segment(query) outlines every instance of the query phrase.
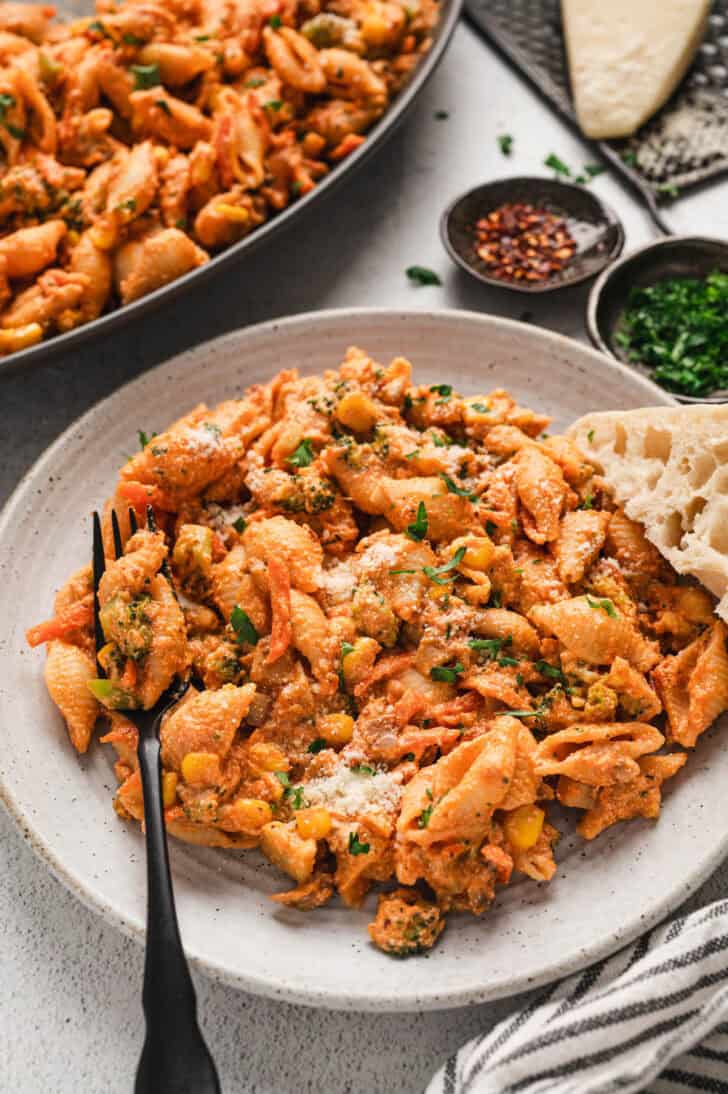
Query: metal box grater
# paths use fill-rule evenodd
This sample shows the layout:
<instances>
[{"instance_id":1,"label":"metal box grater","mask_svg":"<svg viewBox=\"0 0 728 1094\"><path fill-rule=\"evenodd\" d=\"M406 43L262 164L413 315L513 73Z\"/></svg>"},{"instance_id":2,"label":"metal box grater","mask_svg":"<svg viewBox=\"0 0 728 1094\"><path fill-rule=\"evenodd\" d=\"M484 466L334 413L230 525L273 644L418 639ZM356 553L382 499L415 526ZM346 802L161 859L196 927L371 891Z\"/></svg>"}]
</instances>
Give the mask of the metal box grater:
<instances>
[{"instance_id":1,"label":"metal box grater","mask_svg":"<svg viewBox=\"0 0 728 1094\"><path fill-rule=\"evenodd\" d=\"M600 152L641 194L662 231L671 231L659 205L679 195L679 191L728 171L728 0L714 0L706 35L689 72L669 102L631 139L597 142ZM505 54L570 123L577 125L570 94L559 0L466 0L465 7L471 21Z\"/></svg>"}]
</instances>

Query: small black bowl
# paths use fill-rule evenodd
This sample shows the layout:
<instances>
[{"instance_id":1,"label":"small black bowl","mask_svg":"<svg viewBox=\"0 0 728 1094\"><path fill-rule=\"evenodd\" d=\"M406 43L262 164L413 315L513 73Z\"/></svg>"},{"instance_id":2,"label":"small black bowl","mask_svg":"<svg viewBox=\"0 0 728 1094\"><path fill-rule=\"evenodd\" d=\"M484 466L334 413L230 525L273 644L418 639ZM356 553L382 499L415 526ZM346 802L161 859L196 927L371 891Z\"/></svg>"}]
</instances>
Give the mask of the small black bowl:
<instances>
[{"instance_id":1,"label":"small black bowl","mask_svg":"<svg viewBox=\"0 0 728 1094\"><path fill-rule=\"evenodd\" d=\"M443 243L453 261L478 280L491 286L530 294L547 292L577 284L594 276L621 253L625 239L623 227L613 210L584 187L555 180L537 177L514 177L481 184L455 199L443 213L440 222L440 232ZM564 219L577 245L575 254L562 270L545 280L536 282L508 281L492 276L476 252L475 225L478 219L505 203L526 203L553 213Z\"/></svg>"},{"instance_id":2,"label":"small black bowl","mask_svg":"<svg viewBox=\"0 0 728 1094\"><path fill-rule=\"evenodd\" d=\"M652 378L652 372L648 367L628 360L627 353L616 340L621 318L633 287L644 288L670 278L681 277L703 278L715 270L728 273L728 242L718 239L696 236L670 236L650 243L630 253L604 271L592 288L588 299L586 325L591 340L597 348ZM722 403L728 401L728 390L699 398L673 393L681 403Z\"/></svg>"}]
</instances>

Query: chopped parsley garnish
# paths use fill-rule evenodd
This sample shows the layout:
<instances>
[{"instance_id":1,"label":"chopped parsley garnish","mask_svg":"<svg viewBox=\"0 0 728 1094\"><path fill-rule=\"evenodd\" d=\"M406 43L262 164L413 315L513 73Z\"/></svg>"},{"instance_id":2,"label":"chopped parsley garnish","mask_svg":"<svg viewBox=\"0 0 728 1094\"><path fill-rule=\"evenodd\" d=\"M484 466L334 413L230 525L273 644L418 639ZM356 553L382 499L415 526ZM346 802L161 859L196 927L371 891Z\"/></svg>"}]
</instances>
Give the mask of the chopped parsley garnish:
<instances>
[{"instance_id":1,"label":"chopped parsley garnish","mask_svg":"<svg viewBox=\"0 0 728 1094\"><path fill-rule=\"evenodd\" d=\"M232 611L230 621L236 635L238 642L245 643L253 646L257 645L259 638L257 631L254 625L246 612L236 604Z\"/></svg>"},{"instance_id":2,"label":"chopped parsley garnish","mask_svg":"<svg viewBox=\"0 0 728 1094\"><path fill-rule=\"evenodd\" d=\"M449 112L443 109L439 109L434 112L434 118L437 120L444 120L449 118Z\"/></svg>"},{"instance_id":3,"label":"chopped parsley garnish","mask_svg":"<svg viewBox=\"0 0 728 1094\"><path fill-rule=\"evenodd\" d=\"M144 449L147 445L151 438L142 430L138 430L138 437L140 449ZM156 434L152 434L153 437Z\"/></svg>"},{"instance_id":4,"label":"chopped parsley garnish","mask_svg":"<svg viewBox=\"0 0 728 1094\"><path fill-rule=\"evenodd\" d=\"M309 466L315 458L315 456L310 439L303 439L299 444L291 455L286 458L286 462L296 467L303 468Z\"/></svg>"},{"instance_id":5,"label":"chopped parsley garnish","mask_svg":"<svg viewBox=\"0 0 728 1094\"><path fill-rule=\"evenodd\" d=\"M571 177L571 170L555 153L551 153L544 159L544 166L545 166L551 169L557 174L566 177Z\"/></svg>"},{"instance_id":6,"label":"chopped parsley garnish","mask_svg":"<svg viewBox=\"0 0 728 1094\"><path fill-rule=\"evenodd\" d=\"M370 843L365 843L360 841L358 832L349 832L348 850L351 855L355 855L368 854L370 850Z\"/></svg>"},{"instance_id":7,"label":"chopped parsley garnish","mask_svg":"<svg viewBox=\"0 0 728 1094\"><path fill-rule=\"evenodd\" d=\"M152 63L145 65L139 64L130 66L130 70L134 77L134 90L147 90L153 87L158 86L161 82L160 69L158 63Z\"/></svg>"},{"instance_id":8,"label":"chopped parsley garnish","mask_svg":"<svg viewBox=\"0 0 728 1094\"><path fill-rule=\"evenodd\" d=\"M585 497L579 506L580 510L589 510L593 509L593 502L594 500L593 495L590 491Z\"/></svg>"},{"instance_id":9,"label":"chopped parsley garnish","mask_svg":"<svg viewBox=\"0 0 728 1094\"><path fill-rule=\"evenodd\" d=\"M458 676L465 671L464 666L458 661L452 666L436 666L430 669L430 676L433 681L451 683L456 683Z\"/></svg>"},{"instance_id":10,"label":"chopped parsley garnish","mask_svg":"<svg viewBox=\"0 0 728 1094\"><path fill-rule=\"evenodd\" d=\"M561 669L551 665L547 662L543 660L539 660L535 662L534 666L540 674L562 682L566 682L566 677Z\"/></svg>"},{"instance_id":11,"label":"chopped parsley garnish","mask_svg":"<svg viewBox=\"0 0 728 1094\"><path fill-rule=\"evenodd\" d=\"M12 137L13 137L17 140L22 141L26 135L26 131L20 127L16 126L12 123L6 122L5 127Z\"/></svg>"},{"instance_id":12,"label":"chopped parsley garnish","mask_svg":"<svg viewBox=\"0 0 728 1094\"><path fill-rule=\"evenodd\" d=\"M637 165L638 161L636 153L634 151L628 150L623 153L621 157L623 163L629 166L633 167Z\"/></svg>"},{"instance_id":13,"label":"chopped parsley garnish","mask_svg":"<svg viewBox=\"0 0 728 1094\"><path fill-rule=\"evenodd\" d=\"M406 531L406 535L411 539L415 541L421 541L426 537L428 530L428 520L426 508L424 502L420 501L418 505L416 516L414 521L407 526Z\"/></svg>"},{"instance_id":14,"label":"chopped parsley garnish","mask_svg":"<svg viewBox=\"0 0 728 1094\"><path fill-rule=\"evenodd\" d=\"M446 384L437 384L429 387L430 392L436 393L443 397L449 397L452 393L452 385Z\"/></svg>"},{"instance_id":15,"label":"chopped parsley garnish","mask_svg":"<svg viewBox=\"0 0 728 1094\"><path fill-rule=\"evenodd\" d=\"M589 605L592 609L604 611L609 617L617 618L618 614L612 601L610 598L603 598L593 597L587 594L586 598Z\"/></svg>"},{"instance_id":16,"label":"chopped parsley garnish","mask_svg":"<svg viewBox=\"0 0 728 1094\"><path fill-rule=\"evenodd\" d=\"M412 752L408 752L401 758L405 761L407 761L411 762L415 760L415 754Z\"/></svg>"},{"instance_id":17,"label":"chopped parsley garnish","mask_svg":"<svg viewBox=\"0 0 728 1094\"><path fill-rule=\"evenodd\" d=\"M122 41L126 44L132 46L139 46L144 44L144 39L137 36L132 33L124 33L122 36Z\"/></svg>"},{"instance_id":18,"label":"chopped parsley garnish","mask_svg":"<svg viewBox=\"0 0 728 1094\"><path fill-rule=\"evenodd\" d=\"M6 93L0 93L0 121L4 121L7 111L15 105L16 101L13 95Z\"/></svg>"},{"instance_id":19,"label":"chopped parsley garnish","mask_svg":"<svg viewBox=\"0 0 728 1094\"><path fill-rule=\"evenodd\" d=\"M284 788L290 788L290 780L288 774L284 771L275 771L274 774L275 777Z\"/></svg>"},{"instance_id":20,"label":"chopped parsley garnish","mask_svg":"<svg viewBox=\"0 0 728 1094\"><path fill-rule=\"evenodd\" d=\"M407 268L405 272L409 280L421 286L438 286L442 284L441 280L437 273L428 268L418 265L414 265Z\"/></svg>"},{"instance_id":21,"label":"chopped parsley garnish","mask_svg":"<svg viewBox=\"0 0 728 1094\"><path fill-rule=\"evenodd\" d=\"M594 435L595 431L592 429L588 431L587 435L587 439L590 444L593 443Z\"/></svg>"},{"instance_id":22,"label":"chopped parsley garnish","mask_svg":"<svg viewBox=\"0 0 728 1094\"><path fill-rule=\"evenodd\" d=\"M303 786L298 786L294 787L288 786L285 791L285 797L294 810L302 809L305 804L304 790Z\"/></svg>"},{"instance_id":23,"label":"chopped parsley garnish","mask_svg":"<svg viewBox=\"0 0 728 1094\"><path fill-rule=\"evenodd\" d=\"M344 692L346 691L346 687L343 669L344 658L354 651L354 645L344 640L341 644L339 664L338 674L340 691Z\"/></svg>"},{"instance_id":24,"label":"chopped parsley garnish","mask_svg":"<svg viewBox=\"0 0 728 1094\"><path fill-rule=\"evenodd\" d=\"M475 402L470 404L471 408L478 413L490 413L491 408L479 402Z\"/></svg>"},{"instance_id":25,"label":"chopped parsley garnish","mask_svg":"<svg viewBox=\"0 0 728 1094\"><path fill-rule=\"evenodd\" d=\"M679 197L680 191L676 185L672 183L663 183L656 187L658 193L673 200Z\"/></svg>"},{"instance_id":26,"label":"chopped parsley garnish","mask_svg":"<svg viewBox=\"0 0 728 1094\"><path fill-rule=\"evenodd\" d=\"M400 575L410 575L418 572L414 569L396 569L394 570L390 570L389 574L393 576Z\"/></svg>"},{"instance_id":27,"label":"chopped parsley garnish","mask_svg":"<svg viewBox=\"0 0 728 1094\"><path fill-rule=\"evenodd\" d=\"M468 646L472 649L485 652L489 658L494 659L498 656L503 646L508 646L512 644L512 636L509 635L506 639L499 638L471 639L468 642Z\"/></svg>"},{"instance_id":28,"label":"chopped parsley garnish","mask_svg":"<svg viewBox=\"0 0 728 1094\"><path fill-rule=\"evenodd\" d=\"M265 84L265 79L259 77L255 77L250 79L246 82L244 86L250 89L254 89L261 86Z\"/></svg>"},{"instance_id":29,"label":"chopped parsley garnish","mask_svg":"<svg viewBox=\"0 0 728 1094\"><path fill-rule=\"evenodd\" d=\"M269 18L268 22L271 27L275 29L279 28L282 24L281 15L275 14Z\"/></svg>"},{"instance_id":30,"label":"chopped parsley garnish","mask_svg":"<svg viewBox=\"0 0 728 1094\"><path fill-rule=\"evenodd\" d=\"M100 20L94 20L88 24L87 29L96 33L100 34L105 37L111 37L104 25Z\"/></svg>"},{"instance_id":31,"label":"chopped parsley garnish","mask_svg":"<svg viewBox=\"0 0 728 1094\"><path fill-rule=\"evenodd\" d=\"M517 718L522 718L531 717L542 718L550 704L544 700L535 710L508 710L504 712L506 715Z\"/></svg>"},{"instance_id":32,"label":"chopped parsley garnish","mask_svg":"<svg viewBox=\"0 0 728 1094\"><path fill-rule=\"evenodd\" d=\"M418 818L418 827L422 829L428 827L434 807L434 804L430 804L424 809L423 809Z\"/></svg>"},{"instance_id":33,"label":"chopped parsley garnish","mask_svg":"<svg viewBox=\"0 0 728 1094\"><path fill-rule=\"evenodd\" d=\"M368 776L372 776L376 774L376 770L370 765L363 763L359 763L351 768L351 772Z\"/></svg>"},{"instance_id":34,"label":"chopped parsley garnish","mask_svg":"<svg viewBox=\"0 0 728 1094\"><path fill-rule=\"evenodd\" d=\"M118 210L123 211L134 212L136 209L136 200L133 198L128 198L120 203L117 207Z\"/></svg>"},{"instance_id":35,"label":"chopped parsley garnish","mask_svg":"<svg viewBox=\"0 0 728 1094\"><path fill-rule=\"evenodd\" d=\"M236 532L240 534L244 531L247 525L247 522L244 517L240 516L233 521L232 526Z\"/></svg>"},{"instance_id":36,"label":"chopped parsley garnish","mask_svg":"<svg viewBox=\"0 0 728 1094\"><path fill-rule=\"evenodd\" d=\"M452 558L448 562L437 567L427 566L423 567L423 572L430 580L439 585L444 585L453 580L454 575L443 577L458 566L462 560L465 554L465 548L461 547L455 553Z\"/></svg>"},{"instance_id":37,"label":"chopped parsley garnish","mask_svg":"<svg viewBox=\"0 0 728 1094\"><path fill-rule=\"evenodd\" d=\"M316 738L308 747L308 752L312 754L316 754L327 747L326 741L322 738Z\"/></svg>"},{"instance_id":38,"label":"chopped parsley garnish","mask_svg":"<svg viewBox=\"0 0 728 1094\"><path fill-rule=\"evenodd\" d=\"M275 112L279 111L284 105L282 100L269 100L263 104L264 108L271 110Z\"/></svg>"},{"instance_id":39,"label":"chopped parsley garnish","mask_svg":"<svg viewBox=\"0 0 728 1094\"><path fill-rule=\"evenodd\" d=\"M486 521L485 529L488 536L492 537L497 530L496 524L492 520Z\"/></svg>"},{"instance_id":40,"label":"chopped parsley garnish","mask_svg":"<svg viewBox=\"0 0 728 1094\"><path fill-rule=\"evenodd\" d=\"M441 471L440 476L444 481L448 491L449 492L461 497L467 498L469 500L474 500L477 498L477 494L460 487L445 473Z\"/></svg>"},{"instance_id":41,"label":"chopped parsley garnish","mask_svg":"<svg viewBox=\"0 0 728 1094\"><path fill-rule=\"evenodd\" d=\"M431 434L431 438L433 442L436 447L446 447L453 443L452 441L446 434L442 437L436 434Z\"/></svg>"},{"instance_id":42,"label":"chopped parsley garnish","mask_svg":"<svg viewBox=\"0 0 728 1094\"><path fill-rule=\"evenodd\" d=\"M716 270L703 279L675 277L644 288L635 287L631 290L626 308L621 317L616 339L632 362L639 362L652 370L653 377L666 389L695 397L728 388L728 329L725 318L728 307L728 273Z\"/></svg>"},{"instance_id":43,"label":"chopped parsley garnish","mask_svg":"<svg viewBox=\"0 0 728 1094\"><path fill-rule=\"evenodd\" d=\"M156 100L154 105L160 109L166 114L170 116L172 115L171 109L167 101L163 99Z\"/></svg>"},{"instance_id":44,"label":"chopped parsley garnish","mask_svg":"<svg viewBox=\"0 0 728 1094\"><path fill-rule=\"evenodd\" d=\"M502 134L497 137L497 142L501 152L505 156L510 156L512 151L514 139L512 135L508 134Z\"/></svg>"}]
</instances>

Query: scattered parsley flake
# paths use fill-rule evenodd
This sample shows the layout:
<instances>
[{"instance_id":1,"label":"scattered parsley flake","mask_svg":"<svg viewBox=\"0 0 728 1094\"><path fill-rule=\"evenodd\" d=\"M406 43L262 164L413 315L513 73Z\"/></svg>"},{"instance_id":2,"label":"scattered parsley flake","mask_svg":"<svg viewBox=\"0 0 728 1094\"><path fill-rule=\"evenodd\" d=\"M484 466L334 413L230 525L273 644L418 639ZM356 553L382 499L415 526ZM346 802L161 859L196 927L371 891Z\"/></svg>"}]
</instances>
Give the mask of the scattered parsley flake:
<instances>
[{"instance_id":1,"label":"scattered parsley flake","mask_svg":"<svg viewBox=\"0 0 728 1094\"><path fill-rule=\"evenodd\" d=\"M510 156L513 148L514 139L511 134L503 134L496 137L501 153L505 156Z\"/></svg>"},{"instance_id":2,"label":"scattered parsley flake","mask_svg":"<svg viewBox=\"0 0 728 1094\"><path fill-rule=\"evenodd\" d=\"M315 455L312 446L312 442L308 439L304 438L290 456L286 458L286 462L296 467L303 468L309 466L315 458Z\"/></svg>"},{"instance_id":3,"label":"scattered parsley flake","mask_svg":"<svg viewBox=\"0 0 728 1094\"><path fill-rule=\"evenodd\" d=\"M327 742L322 738L316 738L308 747L307 751L312 754L316 754L327 747Z\"/></svg>"},{"instance_id":4,"label":"scattered parsley flake","mask_svg":"<svg viewBox=\"0 0 728 1094\"><path fill-rule=\"evenodd\" d=\"M240 516L234 520L232 524L233 529L240 534L244 531L247 525L247 522L244 517Z\"/></svg>"},{"instance_id":5,"label":"scattered parsley flake","mask_svg":"<svg viewBox=\"0 0 728 1094\"><path fill-rule=\"evenodd\" d=\"M414 521L407 526L406 531L406 535L411 539L417 542L421 541L426 537L428 530L428 520L426 508L424 502L420 501L418 505L416 516Z\"/></svg>"},{"instance_id":6,"label":"scattered parsley flake","mask_svg":"<svg viewBox=\"0 0 728 1094\"><path fill-rule=\"evenodd\" d=\"M423 809L418 818L418 827L422 829L428 827L434 807L434 804L430 804L424 809Z\"/></svg>"},{"instance_id":7,"label":"scattered parsley flake","mask_svg":"<svg viewBox=\"0 0 728 1094\"><path fill-rule=\"evenodd\" d=\"M257 645L259 638L258 632L246 612L236 604L232 611L230 621L239 643L246 643L253 646Z\"/></svg>"},{"instance_id":8,"label":"scattered parsley flake","mask_svg":"<svg viewBox=\"0 0 728 1094\"><path fill-rule=\"evenodd\" d=\"M430 669L430 676L433 681L452 683L457 683L457 677L465 671L464 666L458 661L452 666L436 666Z\"/></svg>"},{"instance_id":9,"label":"scattered parsley flake","mask_svg":"<svg viewBox=\"0 0 728 1094\"><path fill-rule=\"evenodd\" d=\"M364 854L368 854L370 850L370 843L365 843L360 841L358 832L350 832L349 834L348 849L350 854L354 856Z\"/></svg>"},{"instance_id":10,"label":"scattered parsley flake","mask_svg":"<svg viewBox=\"0 0 728 1094\"><path fill-rule=\"evenodd\" d=\"M429 387L430 392L436 393L447 398L452 394L452 385L446 384L437 384Z\"/></svg>"},{"instance_id":11,"label":"scattered parsley flake","mask_svg":"<svg viewBox=\"0 0 728 1094\"><path fill-rule=\"evenodd\" d=\"M147 90L153 87L158 86L161 82L160 69L158 63L153 63L145 65L141 64L131 65L130 70L134 77L134 90Z\"/></svg>"},{"instance_id":12,"label":"scattered parsley flake","mask_svg":"<svg viewBox=\"0 0 728 1094\"><path fill-rule=\"evenodd\" d=\"M593 597L587 593L586 599L589 605L592 609L604 611L609 617L617 618L618 614L613 602L610 598L603 598Z\"/></svg>"},{"instance_id":13,"label":"scattered parsley flake","mask_svg":"<svg viewBox=\"0 0 728 1094\"><path fill-rule=\"evenodd\" d=\"M439 286L443 283L437 273L425 267L417 265L414 265L407 268L405 272L409 280L421 286Z\"/></svg>"},{"instance_id":14,"label":"scattered parsley flake","mask_svg":"<svg viewBox=\"0 0 728 1094\"><path fill-rule=\"evenodd\" d=\"M444 585L449 583L454 577L454 575L447 577L442 576L455 569L461 562L465 554L465 547L459 548L448 562L438 567L427 566L423 567L423 572L430 580L439 585Z\"/></svg>"},{"instance_id":15,"label":"scattered parsley flake","mask_svg":"<svg viewBox=\"0 0 728 1094\"><path fill-rule=\"evenodd\" d=\"M460 487L445 473L441 471L440 476L445 483L448 491L449 492L472 501L477 498L477 494Z\"/></svg>"}]
</instances>

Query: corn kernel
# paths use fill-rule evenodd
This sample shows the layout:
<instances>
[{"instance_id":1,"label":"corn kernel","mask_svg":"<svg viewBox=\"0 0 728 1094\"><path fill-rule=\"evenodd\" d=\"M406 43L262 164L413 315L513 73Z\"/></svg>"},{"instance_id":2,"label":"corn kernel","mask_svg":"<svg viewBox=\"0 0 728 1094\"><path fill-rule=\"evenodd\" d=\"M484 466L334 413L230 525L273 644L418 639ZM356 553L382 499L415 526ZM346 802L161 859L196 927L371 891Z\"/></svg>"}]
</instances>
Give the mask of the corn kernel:
<instances>
[{"instance_id":1,"label":"corn kernel","mask_svg":"<svg viewBox=\"0 0 728 1094\"><path fill-rule=\"evenodd\" d=\"M269 804L261 799L244 798L236 800L230 807L231 817L235 823L235 830L256 832L272 820L273 813Z\"/></svg>"},{"instance_id":2,"label":"corn kernel","mask_svg":"<svg viewBox=\"0 0 728 1094\"><path fill-rule=\"evenodd\" d=\"M350 715L343 713L332 713L322 718L317 725L319 735L329 744L335 745L348 743L352 738L354 726L354 720Z\"/></svg>"},{"instance_id":3,"label":"corn kernel","mask_svg":"<svg viewBox=\"0 0 728 1094\"><path fill-rule=\"evenodd\" d=\"M298 833L303 839L313 839L318 840L325 837L331 829L331 817L327 809L315 807L297 811L295 819Z\"/></svg>"},{"instance_id":4,"label":"corn kernel","mask_svg":"<svg viewBox=\"0 0 728 1094\"><path fill-rule=\"evenodd\" d=\"M178 777L176 772L164 771L162 777L162 783L163 803L165 808L169 808L175 803Z\"/></svg>"},{"instance_id":5,"label":"corn kernel","mask_svg":"<svg viewBox=\"0 0 728 1094\"><path fill-rule=\"evenodd\" d=\"M344 396L337 405L336 415L340 423L357 433L364 433L371 430L380 416L378 409L372 400L362 392L353 392Z\"/></svg>"},{"instance_id":6,"label":"corn kernel","mask_svg":"<svg viewBox=\"0 0 728 1094\"><path fill-rule=\"evenodd\" d=\"M79 232L74 229L69 229L66 236L68 243L74 246L79 243L80 237Z\"/></svg>"},{"instance_id":7,"label":"corn kernel","mask_svg":"<svg viewBox=\"0 0 728 1094\"><path fill-rule=\"evenodd\" d=\"M504 821L504 831L509 842L514 849L524 851L534 846L540 837L543 827L545 815L543 810L536 805L528 804L520 807L507 814Z\"/></svg>"},{"instance_id":8,"label":"corn kernel","mask_svg":"<svg viewBox=\"0 0 728 1094\"><path fill-rule=\"evenodd\" d=\"M249 213L247 209L227 203L217 203L214 207L215 212L229 221L237 223L247 223L249 219Z\"/></svg>"},{"instance_id":9,"label":"corn kernel","mask_svg":"<svg viewBox=\"0 0 728 1094\"><path fill-rule=\"evenodd\" d=\"M220 768L220 758L216 753L196 752L190 752L182 759L181 770L184 781L189 785L198 786L212 786L219 782L221 773Z\"/></svg>"},{"instance_id":10,"label":"corn kernel","mask_svg":"<svg viewBox=\"0 0 728 1094\"><path fill-rule=\"evenodd\" d=\"M164 168L169 161L170 155L168 149L158 145L154 149L154 155L158 168Z\"/></svg>"},{"instance_id":11,"label":"corn kernel","mask_svg":"<svg viewBox=\"0 0 728 1094\"><path fill-rule=\"evenodd\" d=\"M470 545L466 549L463 559L463 565L470 569L479 570L486 570L492 562L495 549L494 545L488 537L484 537L471 538Z\"/></svg>"},{"instance_id":12,"label":"corn kernel","mask_svg":"<svg viewBox=\"0 0 728 1094\"><path fill-rule=\"evenodd\" d=\"M250 746L248 755L251 765L260 772L288 771L290 767L288 758L279 746L268 742L260 741Z\"/></svg>"},{"instance_id":13,"label":"corn kernel","mask_svg":"<svg viewBox=\"0 0 728 1094\"><path fill-rule=\"evenodd\" d=\"M354 643L354 649L343 656L341 661L343 677L347 689L352 690L372 668L381 647L377 641L370 637L358 637Z\"/></svg>"}]
</instances>

